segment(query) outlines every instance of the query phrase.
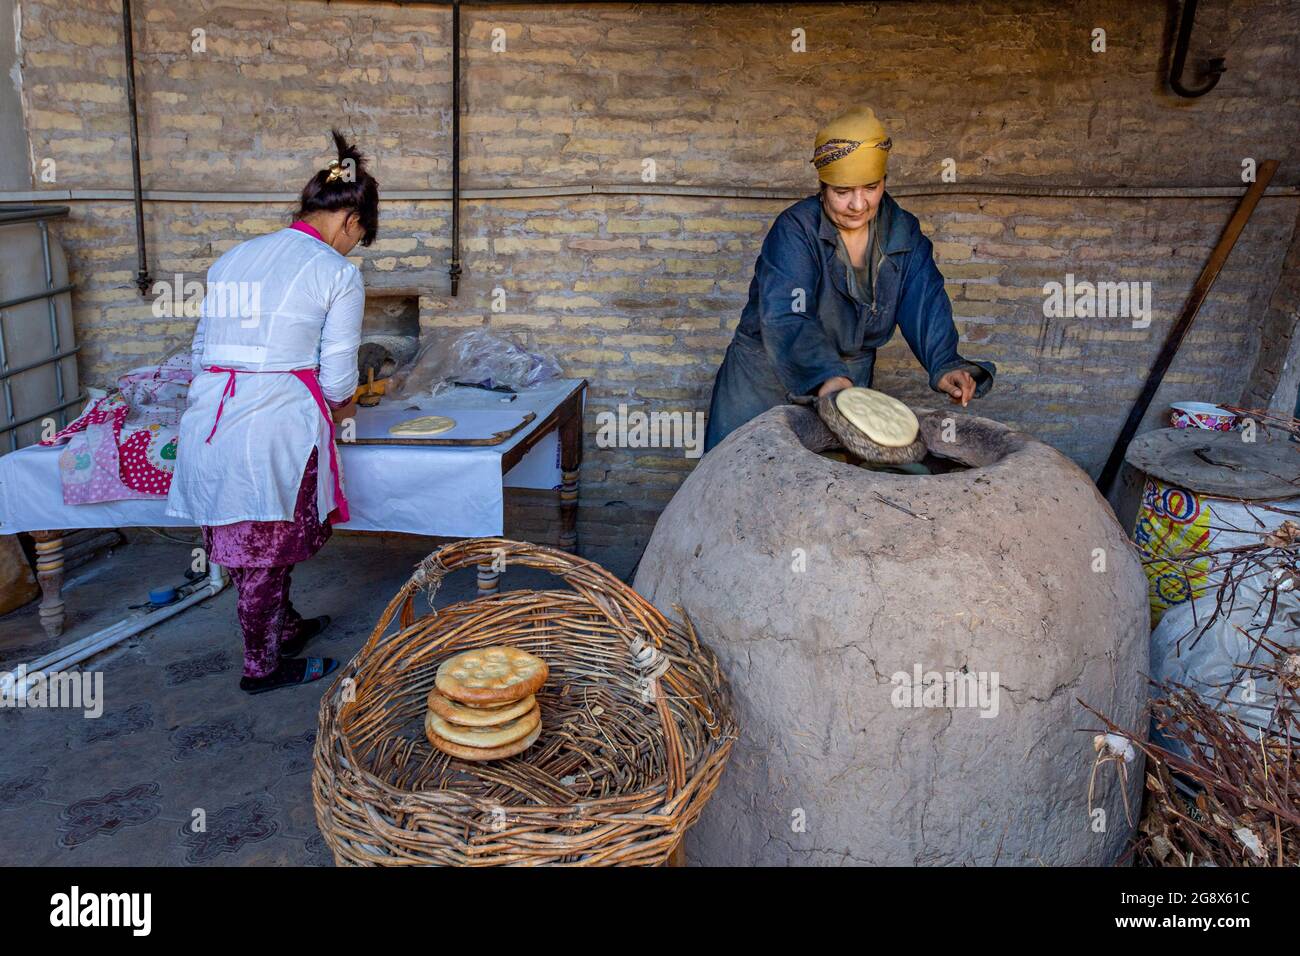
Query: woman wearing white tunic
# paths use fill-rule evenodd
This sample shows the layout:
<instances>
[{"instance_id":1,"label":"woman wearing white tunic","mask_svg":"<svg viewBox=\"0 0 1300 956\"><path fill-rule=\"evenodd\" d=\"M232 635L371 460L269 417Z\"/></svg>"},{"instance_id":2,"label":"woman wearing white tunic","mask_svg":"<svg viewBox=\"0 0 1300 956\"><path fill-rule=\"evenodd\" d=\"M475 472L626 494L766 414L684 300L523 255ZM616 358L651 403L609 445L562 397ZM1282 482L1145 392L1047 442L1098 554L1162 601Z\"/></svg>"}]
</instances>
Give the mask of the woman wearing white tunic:
<instances>
[{"instance_id":1,"label":"woman wearing white tunic","mask_svg":"<svg viewBox=\"0 0 1300 956\"><path fill-rule=\"evenodd\" d=\"M314 554L330 535L330 520L347 521L347 505L333 432L334 423L352 414L365 292L358 268L345 257L359 243L369 247L378 229L378 188L359 151L333 132L338 157L308 181L292 226L235 246L213 264L192 348L195 375L180 428L176 467L169 495L168 514L190 518L202 527L209 560L227 568L239 592L238 615L245 648L241 687L252 694L320 679L338 666L332 658L298 658L308 641L328 625L329 617L302 619L288 599L292 566Z\"/></svg>"}]
</instances>

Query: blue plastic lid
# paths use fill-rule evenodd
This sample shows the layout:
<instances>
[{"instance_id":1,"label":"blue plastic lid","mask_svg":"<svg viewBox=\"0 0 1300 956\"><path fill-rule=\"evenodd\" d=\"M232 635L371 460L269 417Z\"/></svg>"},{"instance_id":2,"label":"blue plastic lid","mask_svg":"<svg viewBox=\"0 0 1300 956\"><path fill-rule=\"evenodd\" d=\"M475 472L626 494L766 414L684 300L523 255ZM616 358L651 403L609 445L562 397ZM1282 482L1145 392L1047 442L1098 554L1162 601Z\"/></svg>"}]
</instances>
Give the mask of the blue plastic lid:
<instances>
[{"instance_id":1,"label":"blue plastic lid","mask_svg":"<svg viewBox=\"0 0 1300 956\"><path fill-rule=\"evenodd\" d=\"M176 590L174 586L150 591L149 596L149 602L156 605L167 604L173 602L176 598Z\"/></svg>"}]
</instances>

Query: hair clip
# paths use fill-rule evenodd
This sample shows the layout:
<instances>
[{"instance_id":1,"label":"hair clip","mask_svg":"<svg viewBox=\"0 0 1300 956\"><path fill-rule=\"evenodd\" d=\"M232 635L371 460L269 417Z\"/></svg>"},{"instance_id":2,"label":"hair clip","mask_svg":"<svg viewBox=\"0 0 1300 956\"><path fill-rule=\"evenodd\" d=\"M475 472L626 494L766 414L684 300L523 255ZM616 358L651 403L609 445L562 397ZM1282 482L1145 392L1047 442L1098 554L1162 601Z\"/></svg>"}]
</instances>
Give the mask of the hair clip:
<instances>
[{"instance_id":1,"label":"hair clip","mask_svg":"<svg viewBox=\"0 0 1300 956\"><path fill-rule=\"evenodd\" d=\"M329 162L327 166L328 174L326 180L326 184L343 178L344 172L342 164L336 159Z\"/></svg>"}]
</instances>

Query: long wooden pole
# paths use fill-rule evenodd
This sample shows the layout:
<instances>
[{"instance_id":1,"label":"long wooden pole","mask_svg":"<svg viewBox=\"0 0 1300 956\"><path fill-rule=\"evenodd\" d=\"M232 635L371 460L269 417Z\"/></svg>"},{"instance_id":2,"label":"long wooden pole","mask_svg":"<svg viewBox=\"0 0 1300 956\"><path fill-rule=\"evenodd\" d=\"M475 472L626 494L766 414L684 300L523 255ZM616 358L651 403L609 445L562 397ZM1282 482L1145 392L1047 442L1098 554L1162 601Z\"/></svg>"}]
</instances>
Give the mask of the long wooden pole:
<instances>
[{"instance_id":1,"label":"long wooden pole","mask_svg":"<svg viewBox=\"0 0 1300 956\"><path fill-rule=\"evenodd\" d=\"M1266 160L1260 165L1256 180L1245 192L1198 279L1178 319L1171 330L1149 373L1142 390L1133 405L1096 483L1103 495L1108 493L1119 471L1124 455L1193 322L1217 277L1278 167L1278 160Z\"/></svg>"}]
</instances>

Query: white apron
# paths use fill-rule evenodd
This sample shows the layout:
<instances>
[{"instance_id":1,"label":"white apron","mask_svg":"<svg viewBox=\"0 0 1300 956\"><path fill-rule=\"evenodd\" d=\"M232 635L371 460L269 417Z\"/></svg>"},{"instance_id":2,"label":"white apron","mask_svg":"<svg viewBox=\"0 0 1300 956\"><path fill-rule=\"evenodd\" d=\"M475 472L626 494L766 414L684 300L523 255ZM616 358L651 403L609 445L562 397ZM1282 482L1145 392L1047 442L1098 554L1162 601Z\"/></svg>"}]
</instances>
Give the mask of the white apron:
<instances>
[{"instance_id":1,"label":"white apron","mask_svg":"<svg viewBox=\"0 0 1300 956\"><path fill-rule=\"evenodd\" d=\"M209 270L203 308L192 346L195 375L180 426L176 464L166 512L210 527L244 521L292 520L303 473L313 448L318 450L317 508L323 519L337 504L329 469L333 430L307 386L293 374L270 374L317 368L322 393L332 403L349 399L357 386L356 354L360 343L364 290L358 268L325 243L293 228L241 243L220 257ZM214 368L237 370L233 380L227 371L207 371Z\"/></svg>"}]
</instances>

